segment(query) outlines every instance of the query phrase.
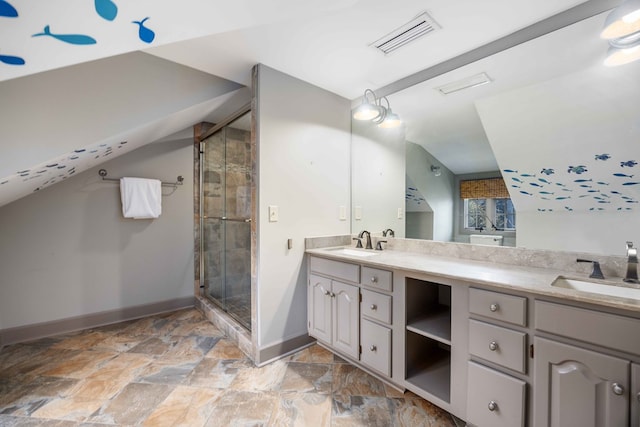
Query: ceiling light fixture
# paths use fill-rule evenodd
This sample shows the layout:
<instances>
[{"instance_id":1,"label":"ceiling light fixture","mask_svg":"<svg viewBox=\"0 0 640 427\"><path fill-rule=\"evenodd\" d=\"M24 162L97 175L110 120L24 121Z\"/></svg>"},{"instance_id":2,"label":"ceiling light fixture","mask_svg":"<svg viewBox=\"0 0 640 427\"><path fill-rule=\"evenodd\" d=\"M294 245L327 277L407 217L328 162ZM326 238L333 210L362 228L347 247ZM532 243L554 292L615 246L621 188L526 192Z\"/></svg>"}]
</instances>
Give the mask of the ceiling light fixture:
<instances>
[{"instance_id":1,"label":"ceiling light fixture","mask_svg":"<svg viewBox=\"0 0 640 427\"><path fill-rule=\"evenodd\" d=\"M601 37L608 40L610 45L604 65L609 66L614 66L623 65L640 59L640 0L627 0L612 11L607 17L605 21L604 27L601 33Z\"/></svg>"},{"instance_id":2,"label":"ceiling light fixture","mask_svg":"<svg viewBox=\"0 0 640 427\"><path fill-rule=\"evenodd\" d=\"M388 99L385 97L377 98L372 90L366 89L363 96L362 104L357 107L353 112L353 117L355 120L366 121L371 121L382 128L394 128L400 126L402 123L399 116L392 112ZM386 107L381 104L384 99Z\"/></svg>"}]
</instances>

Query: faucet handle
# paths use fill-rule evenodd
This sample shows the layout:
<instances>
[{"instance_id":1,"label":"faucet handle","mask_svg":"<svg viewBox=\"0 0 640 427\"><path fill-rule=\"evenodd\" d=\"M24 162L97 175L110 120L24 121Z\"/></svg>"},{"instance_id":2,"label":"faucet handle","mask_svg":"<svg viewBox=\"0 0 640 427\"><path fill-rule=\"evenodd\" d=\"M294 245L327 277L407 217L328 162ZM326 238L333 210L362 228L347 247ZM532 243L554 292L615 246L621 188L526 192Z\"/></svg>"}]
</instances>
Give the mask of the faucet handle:
<instances>
[{"instance_id":1,"label":"faucet handle","mask_svg":"<svg viewBox=\"0 0 640 427\"><path fill-rule=\"evenodd\" d=\"M605 279L600 267L600 263L597 261L590 260L584 259L578 259L575 261L580 262L585 262L592 263L593 268L591 273L589 276L590 278L601 279Z\"/></svg>"},{"instance_id":2,"label":"faucet handle","mask_svg":"<svg viewBox=\"0 0 640 427\"><path fill-rule=\"evenodd\" d=\"M356 240L357 241L356 248L363 248L362 243L362 239L357 237L353 237L355 238L352 238L352 240Z\"/></svg>"},{"instance_id":3,"label":"faucet handle","mask_svg":"<svg viewBox=\"0 0 640 427\"><path fill-rule=\"evenodd\" d=\"M378 250L382 251L383 249L381 243L387 243L387 240L378 240L375 249Z\"/></svg>"}]
</instances>

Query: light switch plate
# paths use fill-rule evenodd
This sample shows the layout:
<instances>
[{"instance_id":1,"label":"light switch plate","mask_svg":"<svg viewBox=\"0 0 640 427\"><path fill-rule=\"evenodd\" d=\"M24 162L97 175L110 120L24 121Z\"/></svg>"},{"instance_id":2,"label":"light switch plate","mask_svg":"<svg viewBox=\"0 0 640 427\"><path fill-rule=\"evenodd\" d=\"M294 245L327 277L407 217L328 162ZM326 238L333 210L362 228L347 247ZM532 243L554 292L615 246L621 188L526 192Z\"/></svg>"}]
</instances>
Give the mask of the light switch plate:
<instances>
[{"instance_id":1,"label":"light switch plate","mask_svg":"<svg viewBox=\"0 0 640 427\"><path fill-rule=\"evenodd\" d=\"M343 220L342 221L346 220L346 206L341 206L343 205L339 206L339 220Z\"/></svg>"},{"instance_id":2,"label":"light switch plate","mask_svg":"<svg viewBox=\"0 0 640 427\"><path fill-rule=\"evenodd\" d=\"M268 208L269 222L276 222L280 219L279 218L278 206L274 205L270 205Z\"/></svg>"},{"instance_id":3,"label":"light switch plate","mask_svg":"<svg viewBox=\"0 0 640 427\"><path fill-rule=\"evenodd\" d=\"M355 206L354 213L354 219L357 220L361 220L362 218L362 207L360 206Z\"/></svg>"},{"instance_id":4,"label":"light switch plate","mask_svg":"<svg viewBox=\"0 0 640 427\"><path fill-rule=\"evenodd\" d=\"M402 219L403 217L403 207L402 209L401 207L397 209L397 219Z\"/></svg>"}]
</instances>

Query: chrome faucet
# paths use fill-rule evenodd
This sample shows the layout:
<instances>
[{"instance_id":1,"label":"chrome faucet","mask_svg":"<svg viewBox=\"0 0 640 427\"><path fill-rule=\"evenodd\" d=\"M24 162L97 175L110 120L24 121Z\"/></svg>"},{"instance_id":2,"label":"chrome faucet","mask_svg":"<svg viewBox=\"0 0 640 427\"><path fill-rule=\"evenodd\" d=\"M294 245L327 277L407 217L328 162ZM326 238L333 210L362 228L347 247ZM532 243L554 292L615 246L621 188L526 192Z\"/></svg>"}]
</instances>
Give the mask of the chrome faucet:
<instances>
[{"instance_id":1,"label":"chrome faucet","mask_svg":"<svg viewBox=\"0 0 640 427\"><path fill-rule=\"evenodd\" d=\"M360 239L364 238L365 232L366 234L366 244L365 249L373 249L372 244L370 231L364 230L359 233L358 238Z\"/></svg>"},{"instance_id":2,"label":"chrome faucet","mask_svg":"<svg viewBox=\"0 0 640 427\"><path fill-rule=\"evenodd\" d=\"M632 242L626 241L627 249L627 271L623 282L634 283L640 283L638 279L637 267L638 261L637 252L637 248L634 248Z\"/></svg>"},{"instance_id":3,"label":"chrome faucet","mask_svg":"<svg viewBox=\"0 0 640 427\"><path fill-rule=\"evenodd\" d=\"M395 237L395 233L392 229L388 228L389 229L383 230L382 235L383 237L387 237L387 236L391 237Z\"/></svg>"}]
</instances>

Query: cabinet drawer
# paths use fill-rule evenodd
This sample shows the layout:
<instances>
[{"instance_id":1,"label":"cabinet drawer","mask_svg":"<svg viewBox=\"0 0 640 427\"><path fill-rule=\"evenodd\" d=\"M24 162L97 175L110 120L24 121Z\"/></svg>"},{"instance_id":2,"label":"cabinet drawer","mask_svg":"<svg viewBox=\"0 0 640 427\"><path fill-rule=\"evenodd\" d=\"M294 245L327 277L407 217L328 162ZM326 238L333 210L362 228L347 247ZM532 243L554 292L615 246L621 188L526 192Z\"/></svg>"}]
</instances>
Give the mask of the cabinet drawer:
<instances>
[{"instance_id":1,"label":"cabinet drawer","mask_svg":"<svg viewBox=\"0 0 640 427\"><path fill-rule=\"evenodd\" d=\"M522 326L526 326L526 298L496 292L470 288L469 299L469 312L489 318Z\"/></svg>"},{"instance_id":2,"label":"cabinet drawer","mask_svg":"<svg viewBox=\"0 0 640 427\"><path fill-rule=\"evenodd\" d=\"M362 285L387 291L392 291L392 273L389 271L372 268L362 266Z\"/></svg>"},{"instance_id":3,"label":"cabinet drawer","mask_svg":"<svg viewBox=\"0 0 640 427\"><path fill-rule=\"evenodd\" d=\"M526 334L501 327L473 320L469 320L469 352L473 355L516 371L525 373L525 362Z\"/></svg>"},{"instance_id":4,"label":"cabinet drawer","mask_svg":"<svg viewBox=\"0 0 640 427\"><path fill-rule=\"evenodd\" d=\"M478 427L509 427L524 426L525 400L525 382L472 362L468 362L467 416L468 422Z\"/></svg>"},{"instance_id":5,"label":"cabinet drawer","mask_svg":"<svg viewBox=\"0 0 640 427\"><path fill-rule=\"evenodd\" d=\"M362 295L361 310L362 316L388 324L391 324L391 302L392 298L391 296L382 294L364 289L360 290Z\"/></svg>"},{"instance_id":6,"label":"cabinet drawer","mask_svg":"<svg viewBox=\"0 0 640 427\"><path fill-rule=\"evenodd\" d=\"M363 319L361 322L361 342L362 350L360 359L362 363L387 376L391 376L391 331L390 329L367 320Z\"/></svg>"},{"instance_id":7,"label":"cabinet drawer","mask_svg":"<svg viewBox=\"0 0 640 427\"><path fill-rule=\"evenodd\" d=\"M310 259L310 270L317 273L350 282L359 283L360 266L353 264L338 261L315 257L311 256Z\"/></svg>"},{"instance_id":8,"label":"cabinet drawer","mask_svg":"<svg viewBox=\"0 0 640 427\"><path fill-rule=\"evenodd\" d=\"M636 338L640 336L640 319L599 312L598 311L542 301L535 301L535 325L536 329L579 340L596 344L613 349L625 351L634 354L640 354L640 339Z\"/></svg>"}]
</instances>

